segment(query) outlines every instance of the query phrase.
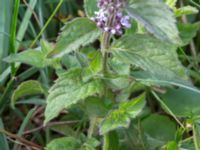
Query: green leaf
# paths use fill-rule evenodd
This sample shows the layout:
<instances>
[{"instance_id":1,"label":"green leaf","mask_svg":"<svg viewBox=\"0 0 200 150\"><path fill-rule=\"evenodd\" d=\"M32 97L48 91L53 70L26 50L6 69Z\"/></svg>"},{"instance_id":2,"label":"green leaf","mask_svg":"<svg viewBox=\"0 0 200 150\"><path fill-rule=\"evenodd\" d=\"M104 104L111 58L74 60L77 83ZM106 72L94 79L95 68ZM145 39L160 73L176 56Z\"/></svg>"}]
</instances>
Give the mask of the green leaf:
<instances>
[{"instance_id":1,"label":"green leaf","mask_svg":"<svg viewBox=\"0 0 200 150\"><path fill-rule=\"evenodd\" d=\"M16 54L12 54L4 59L4 61L8 62L9 63L15 62L19 62L27 64L34 66L38 68L44 67L43 53L41 51L35 50L26 50L26 51Z\"/></svg>"},{"instance_id":2,"label":"green leaf","mask_svg":"<svg viewBox=\"0 0 200 150\"><path fill-rule=\"evenodd\" d=\"M65 108L67 108L74 104L78 103L81 100L101 92L103 89L103 84L101 80L99 79L84 81L81 80L81 73L80 69L76 70L73 70L66 73L61 76L56 82L54 86L49 90L50 95L49 93L47 100L47 106L45 112L45 124L49 121L54 118Z\"/></svg>"},{"instance_id":3,"label":"green leaf","mask_svg":"<svg viewBox=\"0 0 200 150\"><path fill-rule=\"evenodd\" d=\"M185 15L197 14L199 11L198 9L192 6L185 6L178 9L175 9L175 13L176 17L179 17Z\"/></svg>"},{"instance_id":4,"label":"green leaf","mask_svg":"<svg viewBox=\"0 0 200 150\"><path fill-rule=\"evenodd\" d=\"M176 6L177 0L165 0L165 2L170 8L174 8Z\"/></svg>"},{"instance_id":5,"label":"green leaf","mask_svg":"<svg viewBox=\"0 0 200 150\"><path fill-rule=\"evenodd\" d=\"M16 54L12 54L3 60L9 63L18 62L23 63L34 66L38 68L42 68L49 65L53 65L56 60L54 59L49 59L48 60L47 55L52 49L51 44L45 41L41 41L41 47L36 49L32 49L26 50L22 52ZM47 49L47 44L48 46L49 49Z\"/></svg>"},{"instance_id":6,"label":"green leaf","mask_svg":"<svg viewBox=\"0 0 200 150\"><path fill-rule=\"evenodd\" d=\"M16 100L22 97L27 96L33 95L44 94L46 93L44 89L40 83L38 81L30 80L31 81L26 81L20 84L14 92L12 96L11 103L12 106L14 107Z\"/></svg>"},{"instance_id":7,"label":"green leaf","mask_svg":"<svg viewBox=\"0 0 200 150\"><path fill-rule=\"evenodd\" d=\"M173 15L173 13L163 1L159 0L129 0L129 4L127 6L127 10L126 10L130 16L145 26L146 29L153 34L158 38L163 40L167 40L172 43L177 44L181 44L180 39L178 35L178 31L176 25L176 21Z\"/></svg>"},{"instance_id":8,"label":"green leaf","mask_svg":"<svg viewBox=\"0 0 200 150\"><path fill-rule=\"evenodd\" d=\"M167 144L167 150L179 150L178 144L174 141L170 142Z\"/></svg>"},{"instance_id":9,"label":"green leaf","mask_svg":"<svg viewBox=\"0 0 200 150\"><path fill-rule=\"evenodd\" d=\"M101 117L105 116L109 109L108 108L105 103L106 103L105 100L98 97L92 96L93 97L89 97L85 100L85 104L86 110L87 112L90 117L95 117L93 116Z\"/></svg>"},{"instance_id":10,"label":"green leaf","mask_svg":"<svg viewBox=\"0 0 200 150\"><path fill-rule=\"evenodd\" d=\"M96 53L96 51L90 55L91 60L90 64L90 68L94 74L100 72L102 68L102 56L100 52L98 50Z\"/></svg>"},{"instance_id":11,"label":"green leaf","mask_svg":"<svg viewBox=\"0 0 200 150\"><path fill-rule=\"evenodd\" d=\"M195 93L191 91L181 88L177 89L169 89L165 95L163 95L163 98L162 98L164 102L175 115L179 117L185 117L200 116L200 93Z\"/></svg>"},{"instance_id":12,"label":"green leaf","mask_svg":"<svg viewBox=\"0 0 200 150\"><path fill-rule=\"evenodd\" d=\"M80 145L81 142L76 138L72 137L66 137L62 138L59 138L52 141L46 146L45 150L77 150Z\"/></svg>"},{"instance_id":13,"label":"green leaf","mask_svg":"<svg viewBox=\"0 0 200 150\"><path fill-rule=\"evenodd\" d=\"M142 109L140 109L144 107L146 102L145 101L145 96L144 94L135 99L131 101L127 101L122 103L119 105L119 109L122 109L126 111L130 118L134 118L140 113Z\"/></svg>"},{"instance_id":14,"label":"green leaf","mask_svg":"<svg viewBox=\"0 0 200 150\"><path fill-rule=\"evenodd\" d=\"M95 15L95 11L99 10L98 9L97 4L97 0L84 0L84 7L87 17L89 17L89 18L94 16Z\"/></svg>"},{"instance_id":15,"label":"green leaf","mask_svg":"<svg viewBox=\"0 0 200 150\"><path fill-rule=\"evenodd\" d=\"M168 117L155 114L151 115L147 118L143 120L141 124L144 132L147 136L147 139L149 144L151 148L151 150L157 149L162 146L166 144L170 141L173 141L175 137L176 129L176 124L169 119Z\"/></svg>"},{"instance_id":16,"label":"green leaf","mask_svg":"<svg viewBox=\"0 0 200 150\"><path fill-rule=\"evenodd\" d=\"M119 110L114 110L109 113L106 117L102 123L100 130L100 134L102 135L105 134L110 131L114 130L118 128L125 127L123 128L128 128L130 123L130 119L128 115L127 115L125 110L123 110L117 109Z\"/></svg>"},{"instance_id":17,"label":"green leaf","mask_svg":"<svg viewBox=\"0 0 200 150\"><path fill-rule=\"evenodd\" d=\"M135 118L141 111L145 105L145 97L146 96L142 95L137 98L133 100L124 102L120 104L118 109L114 110L111 111L106 117L103 121L100 128L100 134L104 134L108 132L116 129L121 127L125 127L125 128L129 127L130 121L131 118Z\"/></svg>"},{"instance_id":18,"label":"green leaf","mask_svg":"<svg viewBox=\"0 0 200 150\"><path fill-rule=\"evenodd\" d=\"M69 22L62 28L62 32L61 32L56 45L54 49L49 55L50 57L52 56L57 57L61 57L65 54L69 53L80 48L81 46L85 46L97 40L100 35L100 30L96 27L95 23L90 20L86 18L80 18L76 19L72 20L74 21Z\"/></svg>"},{"instance_id":19,"label":"green leaf","mask_svg":"<svg viewBox=\"0 0 200 150\"><path fill-rule=\"evenodd\" d=\"M197 23L191 24L187 23L189 24L183 24L179 23L178 26L179 31L180 33L180 37L182 41L182 46L185 46L189 44L196 35L198 31L200 28L200 24L199 22Z\"/></svg>"},{"instance_id":20,"label":"green leaf","mask_svg":"<svg viewBox=\"0 0 200 150\"><path fill-rule=\"evenodd\" d=\"M139 81L141 78L141 80L145 78L147 82L159 84L163 81L164 85L176 83L179 85L191 86L190 82L188 81L188 77L187 77L185 68L182 66L178 59L178 56L176 52L176 46L174 46L165 42L163 42L149 35L141 34L137 34L135 35L131 35L125 36L118 40L114 42L111 49L113 54L116 58L117 59L124 63L134 65L143 69L145 72L144 76L136 77Z\"/></svg>"}]
</instances>

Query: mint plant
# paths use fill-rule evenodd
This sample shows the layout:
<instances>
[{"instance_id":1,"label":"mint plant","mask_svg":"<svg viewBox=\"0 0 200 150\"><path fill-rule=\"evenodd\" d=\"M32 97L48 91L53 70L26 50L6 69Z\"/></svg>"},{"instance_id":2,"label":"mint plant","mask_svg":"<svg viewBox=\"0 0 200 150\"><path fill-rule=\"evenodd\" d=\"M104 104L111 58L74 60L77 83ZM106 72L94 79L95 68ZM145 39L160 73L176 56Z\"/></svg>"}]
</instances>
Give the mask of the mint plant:
<instances>
[{"instance_id":1,"label":"mint plant","mask_svg":"<svg viewBox=\"0 0 200 150\"><path fill-rule=\"evenodd\" d=\"M27 95L27 90L29 95L41 93L47 97L46 104L44 125L47 125L49 122L67 111L65 117L74 118L69 114L79 114L80 121L79 128L73 127L77 132L72 135L54 140L46 146L46 150L93 150L97 149L110 150L144 150L167 149L172 150L184 148L184 144L180 142L178 136L182 136L176 129L185 132L186 128L176 112L176 108L171 107L168 97L174 97L169 93L162 97L163 89L169 89L173 91L175 86L181 91L193 92L199 96L199 90L193 86L189 78L187 70L181 63L178 58L177 49L187 44L194 37L192 36L188 39L184 39L183 32L177 28L177 24L176 17L188 14L188 10L179 10L175 7L176 1L172 0L85 0L84 6L87 17L73 19L65 24L60 33L55 44L50 43L43 40L38 48L15 54L9 56L4 60L11 63L16 62L25 63L39 68L50 67L54 68L58 78L48 91L36 81L25 83L15 91L12 100L13 107L18 98L22 96ZM199 113L194 106L188 117L192 118ZM195 137L194 141L196 149L200 148L198 141L199 139ZM77 134L83 126L88 126L88 130ZM191 6L190 13L197 13L196 9ZM28 86L30 83L35 86L37 90L32 90L32 86ZM20 92L25 86L26 92ZM153 96L153 100L149 98ZM159 114L155 114L158 110Z\"/></svg>"}]
</instances>

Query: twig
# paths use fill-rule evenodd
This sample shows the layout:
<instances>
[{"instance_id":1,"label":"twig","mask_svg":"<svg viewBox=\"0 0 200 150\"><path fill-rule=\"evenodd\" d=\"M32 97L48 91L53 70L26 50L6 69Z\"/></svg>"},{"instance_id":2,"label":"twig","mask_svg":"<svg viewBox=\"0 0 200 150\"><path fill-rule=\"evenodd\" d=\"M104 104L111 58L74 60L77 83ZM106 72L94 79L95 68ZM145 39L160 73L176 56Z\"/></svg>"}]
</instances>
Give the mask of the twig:
<instances>
[{"instance_id":1,"label":"twig","mask_svg":"<svg viewBox=\"0 0 200 150\"><path fill-rule=\"evenodd\" d=\"M31 145L29 146L35 147L36 150L43 150L43 147L40 146L34 143L23 138L18 136L15 134L9 132L3 129L0 129L0 133L6 134L6 135L19 141L20 142L25 144L26 145Z\"/></svg>"},{"instance_id":2,"label":"twig","mask_svg":"<svg viewBox=\"0 0 200 150\"><path fill-rule=\"evenodd\" d=\"M24 132L22 135L28 134L41 130L45 128L54 126L59 125L71 124L75 123L80 122L80 120L76 120L74 121L70 121L56 122L52 122L46 125L47 126L42 125L38 127Z\"/></svg>"}]
</instances>

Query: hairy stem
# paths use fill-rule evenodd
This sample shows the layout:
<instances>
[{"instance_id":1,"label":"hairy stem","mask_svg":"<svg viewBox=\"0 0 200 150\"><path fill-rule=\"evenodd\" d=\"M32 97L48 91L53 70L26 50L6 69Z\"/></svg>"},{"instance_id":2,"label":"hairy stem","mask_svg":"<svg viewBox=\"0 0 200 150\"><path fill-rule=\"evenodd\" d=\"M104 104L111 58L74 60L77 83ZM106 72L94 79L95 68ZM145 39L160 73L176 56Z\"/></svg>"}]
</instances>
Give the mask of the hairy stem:
<instances>
[{"instance_id":1,"label":"hairy stem","mask_svg":"<svg viewBox=\"0 0 200 150\"><path fill-rule=\"evenodd\" d=\"M110 46L110 34L106 32L104 32L102 36L101 49L102 54L103 58L103 66L102 71L104 76L106 76L107 72L107 64L108 54L108 50Z\"/></svg>"}]
</instances>

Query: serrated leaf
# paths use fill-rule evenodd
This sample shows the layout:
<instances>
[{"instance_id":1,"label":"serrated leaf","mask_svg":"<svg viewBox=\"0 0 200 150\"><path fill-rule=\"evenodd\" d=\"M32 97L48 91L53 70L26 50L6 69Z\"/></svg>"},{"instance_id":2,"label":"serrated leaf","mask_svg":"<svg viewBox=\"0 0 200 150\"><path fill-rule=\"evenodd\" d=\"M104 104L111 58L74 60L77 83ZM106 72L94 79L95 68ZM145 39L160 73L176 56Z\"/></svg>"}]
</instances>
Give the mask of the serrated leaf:
<instances>
[{"instance_id":1,"label":"serrated leaf","mask_svg":"<svg viewBox=\"0 0 200 150\"><path fill-rule=\"evenodd\" d=\"M114 130L118 128L125 127L125 128L129 127L130 121L131 118L135 118L141 111L145 105L145 97L146 96L142 95L133 100L124 102L120 104L118 109L112 111L106 116L101 125L100 130L100 134L104 134L110 131Z\"/></svg>"},{"instance_id":2,"label":"serrated leaf","mask_svg":"<svg viewBox=\"0 0 200 150\"><path fill-rule=\"evenodd\" d=\"M163 40L167 40L172 43L176 44L180 44L181 43L180 40L178 33L178 31L176 25L176 21L173 15L173 13L169 8L163 1L159 0L129 0L129 3L126 10L130 16L145 26L145 27L149 32L153 34L158 38Z\"/></svg>"},{"instance_id":3,"label":"serrated leaf","mask_svg":"<svg viewBox=\"0 0 200 150\"><path fill-rule=\"evenodd\" d=\"M76 138L72 137L66 137L62 138L59 138L52 141L46 146L45 150L77 150L80 145L81 142Z\"/></svg>"},{"instance_id":4,"label":"serrated leaf","mask_svg":"<svg viewBox=\"0 0 200 150\"><path fill-rule=\"evenodd\" d=\"M91 96L101 92L103 89L103 84L101 80L100 79L85 81L87 82L80 80L81 76L76 74L80 74L80 70L73 70L64 74L57 80L55 84L49 91L50 94L48 95L47 102L47 106L45 112L45 124L49 121L54 118L65 108L67 108L74 104L79 103L77 102L88 97L89 96Z\"/></svg>"},{"instance_id":5,"label":"serrated leaf","mask_svg":"<svg viewBox=\"0 0 200 150\"><path fill-rule=\"evenodd\" d=\"M185 15L197 14L199 11L198 9L192 6L185 6L178 9L175 9L175 13L174 11L176 17L179 17Z\"/></svg>"},{"instance_id":6,"label":"serrated leaf","mask_svg":"<svg viewBox=\"0 0 200 150\"><path fill-rule=\"evenodd\" d=\"M112 52L116 58L124 63L129 64L136 65L134 66L140 67L148 73L146 77L145 77L147 80L148 76L150 80L161 81L167 81L170 83L177 82L175 83L182 84L187 86L191 85L186 74L186 71L179 61L178 58L176 51L176 46L174 46L165 42L163 42L149 35L141 34L137 34L135 35L131 35L122 37L121 39L114 42L112 46Z\"/></svg>"},{"instance_id":7,"label":"serrated leaf","mask_svg":"<svg viewBox=\"0 0 200 150\"><path fill-rule=\"evenodd\" d=\"M54 49L49 55L51 57L61 57L66 54L78 49L82 46L85 46L97 40L100 35L100 30L97 28L95 23L90 20L86 18L77 18L79 19L75 19L70 22L66 23L66 25L62 28L62 32L61 32L59 37L58 38L57 43Z\"/></svg>"},{"instance_id":8,"label":"serrated leaf","mask_svg":"<svg viewBox=\"0 0 200 150\"><path fill-rule=\"evenodd\" d=\"M98 9L97 4L97 0L84 0L84 7L87 17L89 17L89 18L94 16L95 15L95 11L99 10Z\"/></svg>"},{"instance_id":9,"label":"serrated leaf","mask_svg":"<svg viewBox=\"0 0 200 150\"><path fill-rule=\"evenodd\" d=\"M33 95L44 94L46 93L44 88L42 86L38 81L30 80L28 81L26 81L20 84L14 92L11 99L11 105L14 107L16 100L22 97L27 96Z\"/></svg>"}]
</instances>

